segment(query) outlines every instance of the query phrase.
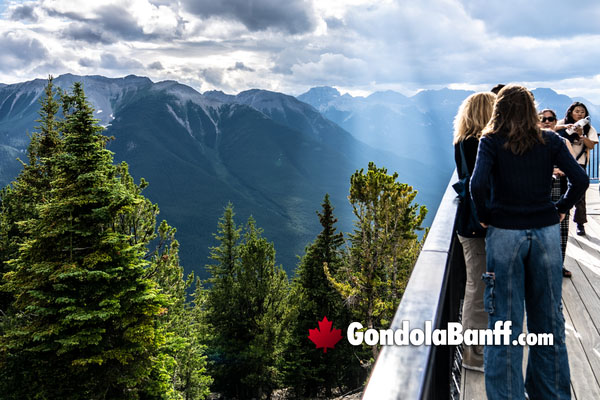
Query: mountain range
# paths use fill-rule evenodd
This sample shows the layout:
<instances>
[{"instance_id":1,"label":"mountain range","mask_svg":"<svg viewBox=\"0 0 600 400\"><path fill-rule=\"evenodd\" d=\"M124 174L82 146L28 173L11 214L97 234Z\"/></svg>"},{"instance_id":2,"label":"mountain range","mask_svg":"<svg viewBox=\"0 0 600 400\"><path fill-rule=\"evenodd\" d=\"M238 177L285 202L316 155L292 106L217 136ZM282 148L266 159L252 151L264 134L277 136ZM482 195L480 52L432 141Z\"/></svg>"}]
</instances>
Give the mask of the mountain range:
<instances>
[{"instance_id":1,"label":"mountain range","mask_svg":"<svg viewBox=\"0 0 600 400\"><path fill-rule=\"evenodd\" d=\"M56 86L68 90L76 80L83 82L85 93L95 109L95 116L106 129L105 135L114 137L107 147L115 153L115 161L126 161L135 179L143 177L151 183L144 194L158 204L163 218L178 229L182 262L187 271L193 270L201 277L206 277L204 267L208 262L209 247L217 244L213 236L219 218L228 202L234 203L238 225L253 215L268 239L274 242L278 260L290 274L295 268L297 258L318 233L320 226L316 215L325 194L329 193L342 231L352 231L352 210L347 198L351 173L373 161L378 165L399 173L399 180L414 186L419 192L417 201L428 206L430 213L427 222L432 218L454 167L452 155L452 120L461 101L472 92L454 90L424 91L410 98L394 92L378 92L366 98L341 95L336 89L324 87L312 89L297 98L280 93L254 89L231 95L216 91L200 93L188 86L172 81L154 82L144 77L109 78L66 74L55 79ZM30 133L35 129L40 96L47 81L39 79L27 82L0 86L0 185L7 185L17 174L21 167L17 157L25 158ZM550 89L544 89L545 104L571 103Z\"/></svg>"}]
</instances>

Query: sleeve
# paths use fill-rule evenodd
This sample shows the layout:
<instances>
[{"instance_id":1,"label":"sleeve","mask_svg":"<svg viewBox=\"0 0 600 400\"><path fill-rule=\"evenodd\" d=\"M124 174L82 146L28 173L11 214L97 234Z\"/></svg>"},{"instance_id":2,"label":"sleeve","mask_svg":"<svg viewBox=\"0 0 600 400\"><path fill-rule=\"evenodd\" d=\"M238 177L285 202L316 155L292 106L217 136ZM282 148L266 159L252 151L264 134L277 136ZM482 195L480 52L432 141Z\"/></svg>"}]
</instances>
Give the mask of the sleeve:
<instances>
[{"instance_id":1,"label":"sleeve","mask_svg":"<svg viewBox=\"0 0 600 400\"><path fill-rule=\"evenodd\" d=\"M553 146L557 147L555 164L559 169L565 173L568 179L568 187L567 191L556 204L557 209L559 213L565 213L584 195L586 190L589 185L589 180L586 173L572 156L563 141L553 138Z\"/></svg>"},{"instance_id":2,"label":"sleeve","mask_svg":"<svg viewBox=\"0 0 600 400\"><path fill-rule=\"evenodd\" d=\"M490 211L487 206L487 200L490 189L490 181L489 177L496 158L496 153L492 141L487 137L483 137L479 142L478 150L474 170L470 182L471 196L473 200L479 220L483 223L489 224L490 215Z\"/></svg>"},{"instance_id":3,"label":"sleeve","mask_svg":"<svg viewBox=\"0 0 600 400\"><path fill-rule=\"evenodd\" d=\"M588 136L588 139L595 143L598 143L598 136L597 132L594 127L593 128L590 124L590 129L587 136Z\"/></svg>"}]
</instances>

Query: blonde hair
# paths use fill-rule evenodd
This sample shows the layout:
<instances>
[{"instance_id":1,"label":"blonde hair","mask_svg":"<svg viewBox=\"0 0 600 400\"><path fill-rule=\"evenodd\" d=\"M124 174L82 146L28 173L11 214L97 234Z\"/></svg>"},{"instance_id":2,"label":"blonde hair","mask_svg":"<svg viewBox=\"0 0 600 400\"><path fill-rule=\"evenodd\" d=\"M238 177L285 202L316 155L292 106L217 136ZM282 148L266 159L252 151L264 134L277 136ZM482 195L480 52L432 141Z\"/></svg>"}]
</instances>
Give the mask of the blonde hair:
<instances>
[{"instance_id":1,"label":"blonde hair","mask_svg":"<svg viewBox=\"0 0 600 400\"><path fill-rule=\"evenodd\" d=\"M524 153L538 143L545 143L538 124L539 120L536 109L533 94L523 86L515 85L508 85L499 92L494 108L492 118L483 131L483 135L488 135L497 134L507 139L504 147L509 150L514 154L519 155Z\"/></svg>"},{"instance_id":2,"label":"blonde hair","mask_svg":"<svg viewBox=\"0 0 600 400\"><path fill-rule=\"evenodd\" d=\"M482 131L491 118L496 95L490 92L480 92L471 95L464 100L460 106L457 114L454 120L454 145L474 135L479 140Z\"/></svg>"}]
</instances>

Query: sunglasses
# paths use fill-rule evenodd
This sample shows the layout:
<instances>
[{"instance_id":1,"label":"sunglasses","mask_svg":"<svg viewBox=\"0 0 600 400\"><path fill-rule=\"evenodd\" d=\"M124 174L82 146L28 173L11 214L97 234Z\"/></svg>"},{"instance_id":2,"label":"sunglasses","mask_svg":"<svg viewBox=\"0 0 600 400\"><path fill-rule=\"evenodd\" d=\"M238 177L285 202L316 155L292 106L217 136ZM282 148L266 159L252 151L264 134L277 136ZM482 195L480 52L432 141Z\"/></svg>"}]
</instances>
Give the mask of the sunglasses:
<instances>
[{"instance_id":1,"label":"sunglasses","mask_svg":"<svg viewBox=\"0 0 600 400\"><path fill-rule=\"evenodd\" d=\"M556 121L556 117L551 116L549 117L544 117L539 120L543 123L546 122L552 122Z\"/></svg>"}]
</instances>

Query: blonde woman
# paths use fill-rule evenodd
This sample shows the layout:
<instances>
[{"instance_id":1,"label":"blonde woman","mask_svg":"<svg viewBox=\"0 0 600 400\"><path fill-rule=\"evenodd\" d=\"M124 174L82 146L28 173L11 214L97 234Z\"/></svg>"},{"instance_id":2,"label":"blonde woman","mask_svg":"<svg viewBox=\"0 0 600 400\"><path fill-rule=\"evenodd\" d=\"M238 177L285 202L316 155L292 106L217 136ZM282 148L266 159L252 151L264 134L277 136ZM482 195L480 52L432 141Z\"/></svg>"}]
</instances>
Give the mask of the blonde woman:
<instances>
[{"instance_id":1,"label":"blonde woman","mask_svg":"<svg viewBox=\"0 0 600 400\"><path fill-rule=\"evenodd\" d=\"M466 267L466 283L462 315L463 329L483 329L487 327L488 318L483 305L483 295L485 286L481 278L485 270L486 255L485 250L485 230L478 226L473 226L468 223L475 218L475 224L479 225L470 198L470 192L467 178L466 195L460 202L457 215L457 231L459 240L462 246ZM483 129L491 117L496 95L490 92L474 93L462 102L454 121L454 137L455 159L458 174L460 178L471 175L474 168L480 136ZM469 346L465 345L463 353L463 368L483 372L483 346Z\"/></svg>"}]
</instances>

